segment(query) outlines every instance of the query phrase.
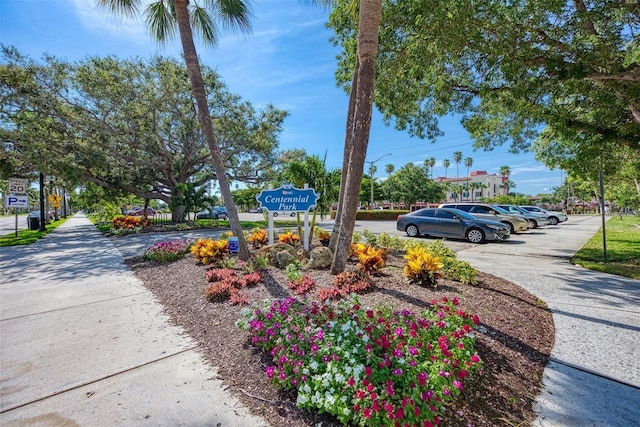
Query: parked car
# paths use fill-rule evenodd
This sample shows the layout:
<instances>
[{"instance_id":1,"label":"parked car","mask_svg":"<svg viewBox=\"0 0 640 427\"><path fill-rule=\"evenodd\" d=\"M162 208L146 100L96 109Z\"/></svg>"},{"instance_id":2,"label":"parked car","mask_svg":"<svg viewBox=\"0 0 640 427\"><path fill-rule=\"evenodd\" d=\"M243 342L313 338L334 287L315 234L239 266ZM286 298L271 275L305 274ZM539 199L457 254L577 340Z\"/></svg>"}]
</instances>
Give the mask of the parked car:
<instances>
[{"instance_id":1,"label":"parked car","mask_svg":"<svg viewBox=\"0 0 640 427\"><path fill-rule=\"evenodd\" d=\"M493 240L498 241L510 239L510 230L509 226L500 222L481 218L461 210L449 208L423 208L407 214L398 216L396 226L397 230L406 232L408 236L413 237L420 235L449 238L465 239L473 243L482 243L487 240Z\"/></svg>"},{"instance_id":2,"label":"parked car","mask_svg":"<svg viewBox=\"0 0 640 427\"><path fill-rule=\"evenodd\" d=\"M548 216L549 224L552 225L556 225L560 223L568 220L568 216L564 212L556 211L549 211L545 209L535 206L519 206L528 211L533 212L537 212L545 214Z\"/></svg>"},{"instance_id":3,"label":"parked car","mask_svg":"<svg viewBox=\"0 0 640 427\"><path fill-rule=\"evenodd\" d=\"M450 208L459 209L477 216L482 219L498 221L507 225L508 225L512 234L528 230L531 226L530 222L521 215L511 214L499 207L486 204L474 203L449 203L439 205L440 208Z\"/></svg>"},{"instance_id":4,"label":"parked car","mask_svg":"<svg viewBox=\"0 0 640 427\"><path fill-rule=\"evenodd\" d=\"M225 206L217 206L208 210L204 210L196 214L196 219L228 219L228 215Z\"/></svg>"},{"instance_id":5,"label":"parked car","mask_svg":"<svg viewBox=\"0 0 640 427\"><path fill-rule=\"evenodd\" d=\"M250 208L249 213L262 213L263 211L264 210L260 207L256 207L258 208L251 209Z\"/></svg>"},{"instance_id":6,"label":"parked car","mask_svg":"<svg viewBox=\"0 0 640 427\"><path fill-rule=\"evenodd\" d=\"M296 215L296 211L273 211L273 214L272 212L273 217L276 217L280 215L287 215L293 217L297 216Z\"/></svg>"},{"instance_id":7,"label":"parked car","mask_svg":"<svg viewBox=\"0 0 640 427\"><path fill-rule=\"evenodd\" d=\"M497 206L504 209L510 213L523 215L532 225L534 229L539 227L547 225L549 223L547 215L542 213L529 211L515 205L503 204L496 205Z\"/></svg>"},{"instance_id":8,"label":"parked car","mask_svg":"<svg viewBox=\"0 0 640 427\"><path fill-rule=\"evenodd\" d=\"M134 216L143 216L144 214L144 208L134 208L128 211L127 210L127 215ZM154 209L150 207L148 209L147 207L146 215L149 216L154 216L156 213Z\"/></svg>"},{"instance_id":9,"label":"parked car","mask_svg":"<svg viewBox=\"0 0 640 427\"><path fill-rule=\"evenodd\" d=\"M28 221L32 218L40 218L40 211L38 210L36 211L32 211L28 213L27 217L27 221ZM47 213L47 215L49 220L51 220L55 219L55 212L56 211L52 210Z\"/></svg>"}]
</instances>

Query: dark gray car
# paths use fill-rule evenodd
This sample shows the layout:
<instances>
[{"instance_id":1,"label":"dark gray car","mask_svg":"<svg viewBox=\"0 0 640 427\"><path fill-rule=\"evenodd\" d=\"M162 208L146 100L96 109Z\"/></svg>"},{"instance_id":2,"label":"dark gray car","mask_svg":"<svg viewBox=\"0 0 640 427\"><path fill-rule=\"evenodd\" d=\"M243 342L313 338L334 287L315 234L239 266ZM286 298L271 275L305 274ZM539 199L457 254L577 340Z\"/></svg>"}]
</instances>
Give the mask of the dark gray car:
<instances>
[{"instance_id":1,"label":"dark gray car","mask_svg":"<svg viewBox=\"0 0 640 427\"><path fill-rule=\"evenodd\" d=\"M405 215L399 215L397 221L397 230L406 232L408 236L413 237L420 235L460 239L465 239L473 243L482 243L486 240L506 240L510 238L510 230L509 226L497 221L482 219L461 210L448 208L423 208Z\"/></svg>"}]
</instances>

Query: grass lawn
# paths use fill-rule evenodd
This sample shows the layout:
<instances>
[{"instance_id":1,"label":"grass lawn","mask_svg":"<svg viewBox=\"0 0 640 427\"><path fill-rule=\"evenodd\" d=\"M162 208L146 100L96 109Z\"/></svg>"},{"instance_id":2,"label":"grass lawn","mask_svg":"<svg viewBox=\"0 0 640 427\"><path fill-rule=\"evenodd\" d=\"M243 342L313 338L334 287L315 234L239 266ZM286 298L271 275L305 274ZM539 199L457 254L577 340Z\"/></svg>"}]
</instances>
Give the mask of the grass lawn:
<instances>
[{"instance_id":1,"label":"grass lawn","mask_svg":"<svg viewBox=\"0 0 640 427\"><path fill-rule=\"evenodd\" d=\"M605 263L603 247L603 234L601 230L590 239L580 251L573 257L572 262L589 269L632 278L640 280L640 216L613 216L605 225L607 259Z\"/></svg>"},{"instance_id":2,"label":"grass lawn","mask_svg":"<svg viewBox=\"0 0 640 427\"><path fill-rule=\"evenodd\" d=\"M51 221L51 223L46 225L44 231L21 229L23 230L18 230L17 237L15 232L2 236L0 236L0 246L7 246L26 245L31 244L40 239L66 221L67 219L60 218L56 221Z\"/></svg>"}]
</instances>

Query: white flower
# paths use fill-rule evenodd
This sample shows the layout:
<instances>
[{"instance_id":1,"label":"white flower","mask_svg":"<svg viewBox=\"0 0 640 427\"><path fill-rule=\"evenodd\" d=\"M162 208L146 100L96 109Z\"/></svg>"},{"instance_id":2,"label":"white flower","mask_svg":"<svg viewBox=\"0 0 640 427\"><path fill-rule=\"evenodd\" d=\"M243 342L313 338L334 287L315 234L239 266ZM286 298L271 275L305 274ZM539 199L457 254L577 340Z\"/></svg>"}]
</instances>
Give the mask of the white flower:
<instances>
[{"instance_id":1,"label":"white flower","mask_svg":"<svg viewBox=\"0 0 640 427\"><path fill-rule=\"evenodd\" d=\"M308 400L308 396L303 394L299 393L297 399L297 405L304 405Z\"/></svg>"},{"instance_id":2,"label":"white flower","mask_svg":"<svg viewBox=\"0 0 640 427\"><path fill-rule=\"evenodd\" d=\"M317 361L313 360L312 360L309 365L310 369L315 372L317 370L318 366L318 365Z\"/></svg>"}]
</instances>

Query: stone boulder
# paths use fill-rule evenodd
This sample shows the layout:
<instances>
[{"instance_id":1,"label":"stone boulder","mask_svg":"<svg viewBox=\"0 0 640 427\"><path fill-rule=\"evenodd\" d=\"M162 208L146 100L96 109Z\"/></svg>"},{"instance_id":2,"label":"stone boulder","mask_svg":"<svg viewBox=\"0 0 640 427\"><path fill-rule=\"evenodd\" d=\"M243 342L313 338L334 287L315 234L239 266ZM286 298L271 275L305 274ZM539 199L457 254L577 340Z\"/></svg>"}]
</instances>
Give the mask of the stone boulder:
<instances>
[{"instance_id":1,"label":"stone boulder","mask_svg":"<svg viewBox=\"0 0 640 427\"><path fill-rule=\"evenodd\" d=\"M269 263L279 268L284 268L293 261L296 257L296 251L294 247L285 243L278 242L274 244L262 247L258 252L259 254L266 255Z\"/></svg>"},{"instance_id":2,"label":"stone boulder","mask_svg":"<svg viewBox=\"0 0 640 427\"><path fill-rule=\"evenodd\" d=\"M303 267L306 269L325 269L330 267L332 262L332 258L333 254L329 248L324 246L320 246L315 248L310 251L309 255L309 259L308 263Z\"/></svg>"}]
</instances>

